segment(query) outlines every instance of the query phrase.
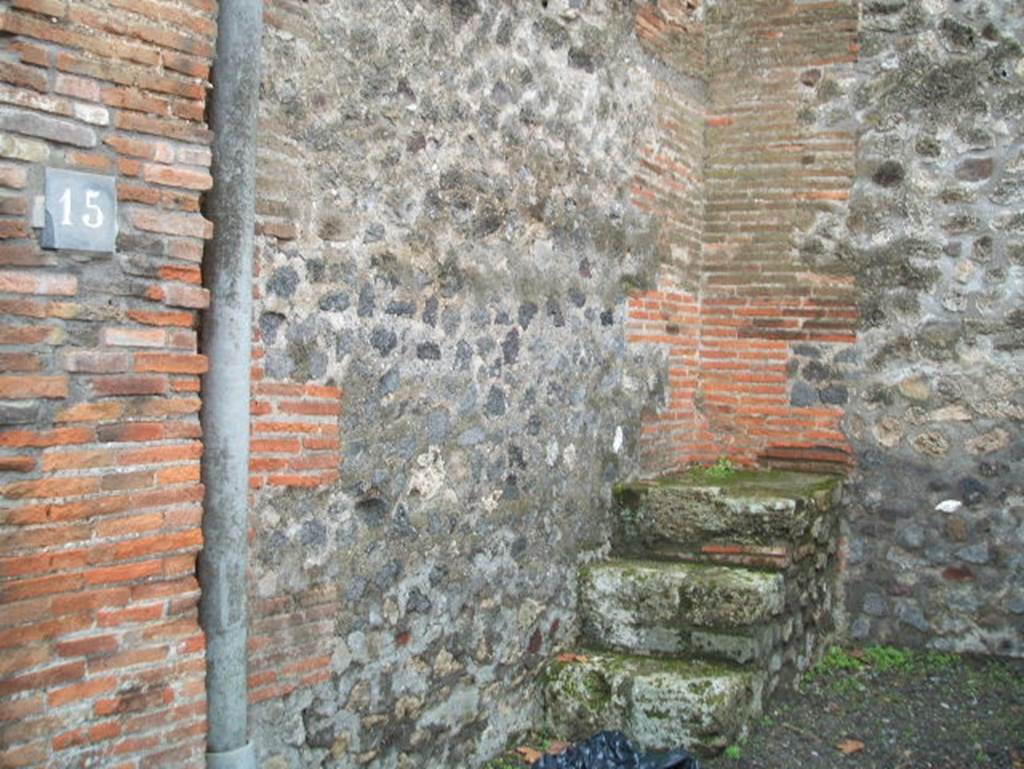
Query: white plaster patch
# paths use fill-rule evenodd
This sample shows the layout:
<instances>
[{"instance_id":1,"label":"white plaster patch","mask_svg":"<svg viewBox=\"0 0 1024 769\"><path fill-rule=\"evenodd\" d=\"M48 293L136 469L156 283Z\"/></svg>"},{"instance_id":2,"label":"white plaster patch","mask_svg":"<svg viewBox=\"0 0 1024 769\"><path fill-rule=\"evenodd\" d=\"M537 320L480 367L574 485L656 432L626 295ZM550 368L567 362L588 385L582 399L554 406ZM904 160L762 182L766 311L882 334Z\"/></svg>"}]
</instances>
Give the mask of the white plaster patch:
<instances>
[{"instance_id":1,"label":"white plaster patch","mask_svg":"<svg viewBox=\"0 0 1024 769\"><path fill-rule=\"evenodd\" d=\"M558 459L559 453L559 446L557 441L553 440L548 443L546 450L546 459L547 463L550 467L554 467Z\"/></svg>"},{"instance_id":2,"label":"white plaster patch","mask_svg":"<svg viewBox=\"0 0 1024 769\"><path fill-rule=\"evenodd\" d=\"M417 456L415 460L415 467L411 474L409 485L409 495L415 494L427 499L433 498L445 484L446 475L444 461L437 447L431 446L427 451Z\"/></svg>"},{"instance_id":3,"label":"white plaster patch","mask_svg":"<svg viewBox=\"0 0 1024 769\"><path fill-rule=\"evenodd\" d=\"M487 512L490 513L497 509L502 493L500 490L495 490L489 495L483 498L482 505Z\"/></svg>"},{"instance_id":4,"label":"white plaster patch","mask_svg":"<svg viewBox=\"0 0 1024 769\"><path fill-rule=\"evenodd\" d=\"M570 444L563 450L563 459L568 469L574 469L576 458L576 450L574 444Z\"/></svg>"}]
</instances>

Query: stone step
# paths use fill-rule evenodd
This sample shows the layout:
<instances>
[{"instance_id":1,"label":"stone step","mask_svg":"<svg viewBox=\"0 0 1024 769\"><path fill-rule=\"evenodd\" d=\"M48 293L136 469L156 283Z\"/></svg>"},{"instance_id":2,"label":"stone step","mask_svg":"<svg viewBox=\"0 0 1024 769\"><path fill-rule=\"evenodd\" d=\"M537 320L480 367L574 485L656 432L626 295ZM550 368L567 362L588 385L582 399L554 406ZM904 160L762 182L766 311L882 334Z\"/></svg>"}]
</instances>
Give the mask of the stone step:
<instances>
[{"instance_id":1,"label":"stone step","mask_svg":"<svg viewBox=\"0 0 1024 769\"><path fill-rule=\"evenodd\" d=\"M732 567L633 560L617 560L588 566L580 570L580 611L584 641L595 647L640 654L704 654L744 663L764 658L771 649L780 624L786 597L783 575L772 572L761 572Z\"/></svg>"},{"instance_id":2,"label":"stone step","mask_svg":"<svg viewBox=\"0 0 1024 769\"><path fill-rule=\"evenodd\" d=\"M835 509L841 496L841 481L838 477L785 471L736 471L719 480L699 471L665 479L621 485L615 489L618 528L614 545L616 554L671 559L698 560L768 568L783 569L833 537L836 518Z\"/></svg>"},{"instance_id":3,"label":"stone step","mask_svg":"<svg viewBox=\"0 0 1024 769\"><path fill-rule=\"evenodd\" d=\"M569 740L582 740L603 729L619 729L647 750L663 750L681 746L707 753L719 751L744 736L750 719L760 714L764 678L751 670L699 659L681 660L619 655L595 652L585 654L576 661L551 661L546 672L544 687L546 728L552 733Z\"/></svg>"}]
</instances>

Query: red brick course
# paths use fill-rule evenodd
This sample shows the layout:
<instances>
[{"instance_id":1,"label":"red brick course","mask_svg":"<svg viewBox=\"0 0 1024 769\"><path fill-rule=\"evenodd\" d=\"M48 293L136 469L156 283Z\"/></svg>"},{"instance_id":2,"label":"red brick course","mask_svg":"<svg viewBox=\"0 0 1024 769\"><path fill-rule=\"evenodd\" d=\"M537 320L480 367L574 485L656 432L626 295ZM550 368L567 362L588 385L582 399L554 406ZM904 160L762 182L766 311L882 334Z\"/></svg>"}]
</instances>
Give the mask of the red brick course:
<instances>
[{"instance_id":1,"label":"red brick course","mask_svg":"<svg viewBox=\"0 0 1024 769\"><path fill-rule=\"evenodd\" d=\"M662 220L664 268L657 290L634 293L628 307L627 338L632 342L657 345L666 351L668 392L664 406L645 418L641 442L646 472L654 475L725 456L737 462L843 471L852 459L842 427L842 407L791 407L789 366L794 342L844 346L855 342L858 317L851 276L816 269L800 261L792 236L809 229L818 215L844 205L853 176L854 137L842 131L822 130L799 118L800 90L809 78L808 67L818 79L856 59L856 9L840 3L722 2L703 24L693 18L694 4L663 0L638 10L637 35L651 54L669 69L707 83L706 102L660 83L657 120L661 133L657 148L642 147L634 188L634 203Z\"/></svg>"},{"instance_id":2,"label":"red brick course","mask_svg":"<svg viewBox=\"0 0 1024 769\"><path fill-rule=\"evenodd\" d=\"M198 214L198 192L209 188L209 134L203 118L216 25L214 7L166 0L12 0L0 14L6 57L0 68L0 100L56 120L67 136L10 132L0 147L0 325L5 327L0 355L0 405L5 413L27 415L0 429L0 554L0 765L34 767L62 765L200 767L203 762L205 721L203 644L196 609L199 592L194 573L195 554L201 546L198 399L178 393L195 392L206 362L196 348L197 311L209 301L199 283L198 261L212 226ZM29 196L39 194L45 165L116 175L121 206L119 253L98 278L68 253L41 251L27 219Z\"/></svg>"}]
</instances>

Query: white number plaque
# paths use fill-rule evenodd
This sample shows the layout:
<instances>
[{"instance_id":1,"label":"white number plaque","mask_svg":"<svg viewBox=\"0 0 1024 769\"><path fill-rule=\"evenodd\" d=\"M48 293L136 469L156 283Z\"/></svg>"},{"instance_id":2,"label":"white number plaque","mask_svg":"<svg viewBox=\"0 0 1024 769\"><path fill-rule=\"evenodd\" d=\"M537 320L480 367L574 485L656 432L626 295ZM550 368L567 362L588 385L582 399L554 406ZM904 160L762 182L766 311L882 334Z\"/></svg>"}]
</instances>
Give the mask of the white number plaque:
<instances>
[{"instance_id":1,"label":"white number plaque","mask_svg":"<svg viewBox=\"0 0 1024 769\"><path fill-rule=\"evenodd\" d=\"M58 169L46 168L45 173L45 218L41 244L44 249L70 249L95 252L114 252L117 232L117 204L115 179L111 177Z\"/></svg>"}]
</instances>

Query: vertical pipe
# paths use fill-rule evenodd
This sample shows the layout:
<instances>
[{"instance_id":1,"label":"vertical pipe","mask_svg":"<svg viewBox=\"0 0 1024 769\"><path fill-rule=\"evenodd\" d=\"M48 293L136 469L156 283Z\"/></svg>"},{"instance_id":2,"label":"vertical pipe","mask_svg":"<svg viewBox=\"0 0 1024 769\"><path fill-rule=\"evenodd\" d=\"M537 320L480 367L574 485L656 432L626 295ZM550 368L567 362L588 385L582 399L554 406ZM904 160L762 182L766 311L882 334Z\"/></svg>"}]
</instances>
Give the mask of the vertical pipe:
<instances>
[{"instance_id":1,"label":"vertical pipe","mask_svg":"<svg viewBox=\"0 0 1024 769\"><path fill-rule=\"evenodd\" d=\"M204 443L202 478L205 488L203 525L204 545L198 562L201 587L200 620L206 634L208 731L207 740L207 766L211 769L254 769L255 761L248 735L247 648L247 569L249 429L252 304L252 262L255 198L255 165L262 29L262 0L221 0L209 115L215 137L212 146L213 187L206 199L205 213L214 223L214 236L207 247L204 264L204 281L210 292L210 306L204 317L203 346L210 363L202 385L202 420Z\"/></svg>"}]
</instances>

